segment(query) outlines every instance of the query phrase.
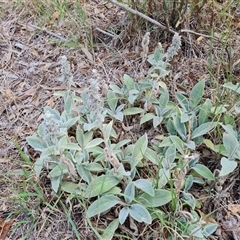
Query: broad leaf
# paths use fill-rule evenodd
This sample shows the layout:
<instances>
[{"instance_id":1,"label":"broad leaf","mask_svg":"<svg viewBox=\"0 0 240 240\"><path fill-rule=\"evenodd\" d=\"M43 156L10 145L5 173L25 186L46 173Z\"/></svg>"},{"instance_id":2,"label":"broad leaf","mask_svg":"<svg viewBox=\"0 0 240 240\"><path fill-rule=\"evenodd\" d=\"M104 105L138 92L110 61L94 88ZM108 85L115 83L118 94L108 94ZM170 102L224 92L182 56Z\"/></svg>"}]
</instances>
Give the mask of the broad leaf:
<instances>
[{"instance_id":1,"label":"broad leaf","mask_svg":"<svg viewBox=\"0 0 240 240\"><path fill-rule=\"evenodd\" d=\"M148 224L151 224L152 220L150 213L148 212L146 208L138 204L134 204L132 205L131 205L129 209L129 213L133 219L134 219L139 222L144 222Z\"/></svg>"},{"instance_id":2,"label":"broad leaf","mask_svg":"<svg viewBox=\"0 0 240 240\"><path fill-rule=\"evenodd\" d=\"M139 114L145 111L141 108L135 107L131 107L133 108L128 108L123 111L123 113L125 116L128 115L134 115Z\"/></svg>"},{"instance_id":3,"label":"broad leaf","mask_svg":"<svg viewBox=\"0 0 240 240\"><path fill-rule=\"evenodd\" d=\"M146 151L148 143L147 135L146 134L144 135L143 136L139 138L134 147L134 149L132 155L131 164L131 168L132 168L136 167L139 162L143 159L145 151Z\"/></svg>"},{"instance_id":4,"label":"broad leaf","mask_svg":"<svg viewBox=\"0 0 240 240\"><path fill-rule=\"evenodd\" d=\"M51 178L55 178L61 176L69 171L68 170L68 169L66 165L62 163L57 165L49 172L49 177Z\"/></svg>"},{"instance_id":5,"label":"broad leaf","mask_svg":"<svg viewBox=\"0 0 240 240\"><path fill-rule=\"evenodd\" d=\"M88 183L90 183L92 180L92 176L89 170L85 169L84 166L80 165L77 164L76 167L78 173L82 179Z\"/></svg>"},{"instance_id":6,"label":"broad leaf","mask_svg":"<svg viewBox=\"0 0 240 240\"><path fill-rule=\"evenodd\" d=\"M154 116L153 119L153 127L155 128L162 122L163 118L163 117Z\"/></svg>"},{"instance_id":7,"label":"broad leaf","mask_svg":"<svg viewBox=\"0 0 240 240\"><path fill-rule=\"evenodd\" d=\"M165 107L166 107L169 101L169 94L168 90L164 89L162 89L162 93L159 99L159 105L162 111Z\"/></svg>"},{"instance_id":8,"label":"broad leaf","mask_svg":"<svg viewBox=\"0 0 240 240\"><path fill-rule=\"evenodd\" d=\"M44 165L44 159L42 158L38 158L34 165L34 170L36 174L37 177L39 177L41 172Z\"/></svg>"},{"instance_id":9,"label":"broad leaf","mask_svg":"<svg viewBox=\"0 0 240 240\"><path fill-rule=\"evenodd\" d=\"M237 162L232 160L227 159L226 157L222 157L221 160L221 166L222 166L221 170L219 174L220 178L221 176L225 176L231 173L235 170L237 166Z\"/></svg>"},{"instance_id":10,"label":"broad leaf","mask_svg":"<svg viewBox=\"0 0 240 240\"><path fill-rule=\"evenodd\" d=\"M195 166L191 168L193 169L200 175L205 178L209 180L213 180L215 179L213 173L205 166L201 164L195 164L197 165L193 165Z\"/></svg>"},{"instance_id":11,"label":"broad leaf","mask_svg":"<svg viewBox=\"0 0 240 240\"><path fill-rule=\"evenodd\" d=\"M180 105L184 110L186 112L188 112L190 110L189 107L189 102L187 98L183 95L181 93L177 92L176 94L176 98Z\"/></svg>"},{"instance_id":12,"label":"broad leaf","mask_svg":"<svg viewBox=\"0 0 240 240\"><path fill-rule=\"evenodd\" d=\"M176 115L173 120L173 122L175 129L180 136L183 140L184 141L188 140L187 139L186 127L184 123L181 123L181 119L180 116Z\"/></svg>"},{"instance_id":13,"label":"broad leaf","mask_svg":"<svg viewBox=\"0 0 240 240\"><path fill-rule=\"evenodd\" d=\"M148 121L153 119L155 115L152 113L146 113L146 114L142 116L140 123L141 124L142 124Z\"/></svg>"},{"instance_id":14,"label":"broad leaf","mask_svg":"<svg viewBox=\"0 0 240 240\"><path fill-rule=\"evenodd\" d=\"M155 193L151 183L148 180L144 179L139 179L133 182L136 187L140 189L144 192L152 196L154 196Z\"/></svg>"},{"instance_id":15,"label":"broad leaf","mask_svg":"<svg viewBox=\"0 0 240 240\"><path fill-rule=\"evenodd\" d=\"M186 178L184 186L184 190L186 191L190 190L191 186L192 188L193 182L193 177L194 176L190 175Z\"/></svg>"},{"instance_id":16,"label":"broad leaf","mask_svg":"<svg viewBox=\"0 0 240 240\"><path fill-rule=\"evenodd\" d=\"M139 202L146 207L158 207L166 204L172 200L172 193L170 191L162 189L156 189L155 192L154 196L152 196L146 193L143 193L139 198Z\"/></svg>"},{"instance_id":17,"label":"broad leaf","mask_svg":"<svg viewBox=\"0 0 240 240\"><path fill-rule=\"evenodd\" d=\"M139 92L139 91L134 89L129 91L129 95L128 100L130 104L133 104L136 99L137 99Z\"/></svg>"},{"instance_id":18,"label":"broad leaf","mask_svg":"<svg viewBox=\"0 0 240 240\"><path fill-rule=\"evenodd\" d=\"M61 185L61 190L68 193L73 194L77 192L79 192L80 188L79 190L79 185L75 183L71 182L63 182Z\"/></svg>"},{"instance_id":19,"label":"broad leaf","mask_svg":"<svg viewBox=\"0 0 240 240\"><path fill-rule=\"evenodd\" d=\"M228 82L223 85L223 86L234 91L239 94L240 94L240 84L239 83L235 85L233 83L229 82Z\"/></svg>"},{"instance_id":20,"label":"broad leaf","mask_svg":"<svg viewBox=\"0 0 240 240\"><path fill-rule=\"evenodd\" d=\"M206 81L202 80L198 82L193 88L190 93L190 107L192 110L199 104L202 99L203 94L204 92L205 82Z\"/></svg>"},{"instance_id":21,"label":"broad leaf","mask_svg":"<svg viewBox=\"0 0 240 240\"><path fill-rule=\"evenodd\" d=\"M108 89L107 97L107 101L110 108L114 113L116 108L118 100L118 99L114 93L113 91L109 90Z\"/></svg>"},{"instance_id":22,"label":"broad leaf","mask_svg":"<svg viewBox=\"0 0 240 240\"><path fill-rule=\"evenodd\" d=\"M106 192L118 184L120 181L119 179L113 176L109 175L102 175L96 178L91 182L86 190L85 195L86 198L91 198L102 194Z\"/></svg>"},{"instance_id":23,"label":"broad leaf","mask_svg":"<svg viewBox=\"0 0 240 240\"><path fill-rule=\"evenodd\" d=\"M108 142L109 139L111 134L112 129L113 121L109 122L108 124L104 124L103 126L103 130L104 140L106 142Z\"/></svg>"},{"instance_id":24,"label":"broad leaf","mask_svg":"<svg viewBox=\"0 0 240 240\"><path fill-rule=\"evenodd\" d=\"M128 202L128 204L131 203L135 196L135 187L133 183L134 182L130 182L126 187L124 193L124 198L127 204Z\"/></svg>"},{"instance_id":25,"label":"broad leaf","mask_svg":"<svg viewBox=\"0 0 240 240\"><path fill-rule=\"evenodd\" d=\"M60 186L61 180L62 177L53 177L55 178L51 178L51 186L55 193L57 193Z\"/></svg>"},{"instance_id":26,"label":"broad leaf","mask_svg":"<svg viewBox=\"0 0 240 240\"><path fill-rule=\"evenodd\" d=\"M199 125L203 125L202 124L207 122L208 120L208 116L209 118L211 107L212 109L212 104L210 99L206 99L206 101L201 105L199 115L198 121L199 119Z\"/></svg>"},{"instance_id":27,"label":"broad leaf","mask_svg":"<svg viewBox=\"0 0 240 240\"><path fill-rule=\"evenodd\" d=\"M177 136L170 136L169 138L171 139L172 143L174 143L178 151L182 154L184 154L184 142Z\"/></svg>"},{"instance_id":28,"label":"broad leaf","mask_svg":"<svg viewBox=\"0 0 240 240\"><path fill-rule=\"evenodd\" d=\"M192 134L192 139L196 138L200 136L202 136L210 131L215 127L216 127L218 123L216 122L206 122L208 123L204 123L195 129Z\"/></svg>"},{"instance_id":29,"label":"broad leaf","mask_svg":"<svg viewBox=\"0 0 240 240\"><path fill-rule=\"evenodd\" d=\"M129 212L129 207L126 206L120 210L119 214L118 219L121 225L122 224L123 224L128 216Z\"/></svg>"},{"instance_id":30,"label":"broad leaf","mask_svg":"<svg viewBox=\"0 0 240 240\"><path fill-rule=\"evenodd\" d=\"M167 150L165 154L165 157L169 163L173 163L176 157L176 147L174 143L167 149Z\"/></svg>"},{"instance_id":31,"label":"broad leaf","mask_svg":"<svg viewBox=\"0 0 240 240\"><path fill-rule=\"evenodd\" d=\"M100 164L95 162L91 162L91 163L84 164L84 168L88 170L89 171L96 172L100 172L104 170L104 168Z\"/></svg>"},{"instance_id":32,"label":"broad leaf","mask_svg":"<svg viewBox=\"0 0 240 240\"><path fill-rule=\"evenodd\" d=\"M114 236L115 232L117 229L119 225L119 221L120 220L116 219L112 221L104 231L103 235L102 236L102 240L111 240Z\"/></svg>"},{"instance_id":33,"label":"broad leaf","mask_svg":"<svg viewBox=\"0 0 240 240\"><path fill-rule=\"evenodd\" d=\"M85 147L87 150L87 148L91 148L97 146L103 142L103 139L101 138L96 138L94 139L88 143Z\"/></svg>"},{"instance_id":34,"label":"broad leaf","mask_svg":"<svg viewBox=\"0 0 240 240\"><path fill-rule=\"evenodd\" d=\"M92 203L89 207L86 212L86 217L89 218L90 218L103 212L107 210L120 203L122 201L119 198L113 195L106 195L101 197Z\"/></svg>"},{"instance_id":35,"label":"broad leaf","mask_svg":"<svg viewBox=\"0 0 240 240\"><path fill-rule=\"evenodd\" d=\"M203 231L203 235L206 237L208 237L214 233L218 227L218 225L213 223L206 223L208 224L204 226Z\"/></svg>"},{"instance_id":36,"label":"broad leaf","mask_svg":"<svg viewBox=\"0 0 240 240\"><path fill-rule=\"evenodd\" d=\"M129 75L125 74L124 75L123 77L124 81L125 86L126 85L128 89L134 89L134 81L133 80Z\"/></svg>"},{"instance_id":37,"label":"broad leaf","mask_svg":"<svg viewBox=\"0 0 240 240\"><path fill-rule=\"evenodd\" d=\"M235 154L239 147L240 147L237 139L234 135L231 135L227 133L223 133L223 142L224 146L228 153L228 157L231 159L234 159L235 158Z\"/></svg>"},{"instance_id":38,"label":"broad leaf","mask_svg":"<svg viewBox=\"0 0 240 240\"><path fill-rule=\"evenodd\" d=\"M26 139L29 145L37 151L41 151L42 152L45 147L46 149L46 146L40 138L35 136L30 136L26 137Z\"/></svg>"},{"instance_id":39,"label":"broad leaf","mask_svg":"<svg viewBox=\"0 0 240 240\"><path fill-rule=\"evenodd\" d=\"M150 161L154 164L158 165L159 163L159 158L156 152L149 148L147 148L144 154L144 157Z\"/></svg>"}]
</instances>

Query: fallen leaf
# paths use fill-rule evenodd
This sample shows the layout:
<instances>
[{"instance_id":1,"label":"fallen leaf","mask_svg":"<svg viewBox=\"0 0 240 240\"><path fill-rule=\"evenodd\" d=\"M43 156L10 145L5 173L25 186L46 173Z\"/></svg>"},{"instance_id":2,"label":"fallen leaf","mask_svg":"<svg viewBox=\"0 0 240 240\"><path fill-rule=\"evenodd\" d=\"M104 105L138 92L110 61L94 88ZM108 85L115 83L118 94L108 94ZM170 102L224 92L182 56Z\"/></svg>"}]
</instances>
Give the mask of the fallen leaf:
<instances>
[{"instance_id":1,"label":"fallen leaf","mask_svg":"<svg viewBox=\"0 0 240 240\"><path fill-rule=\"evenodd\" d=\"M82 50L82 51L86 56L91 63L93 63L93 57L91 53L85 48L80 49Z\"/></svg>"},{"instance_id":2,"label":"fallen leaf","mask_svg":"<svg viewBox=\"0 0 240 240\"><path fill-rule=\"evenodd\" d=\"M205 37L201 36L199 37L198 37L196 41L198 45L199 45L204 38Z\"/></svg>"},{"instance_id":3,"label":"fallen leaf","mask_svg":"<svg viewBox=\"0 0 240 240\"><path fill-rule=\"evenodd\" d=\"M18 86L21 90L26 84L26 82L22 81L24 82L19 83Z\"/></svg>"},{"instance_id":4,"label":"fallen leaf","mask_svg":"<svg viewBox=\"0 0 240 240\"><path fill-rule=\"evenodd\" d=\"M210 216L206 214L199 210L196 211L199 213L199 214L203 219L206 223L210 223L219 224L214 220L216 219L214 219Z\"/></svg>"},{"instance_id":5,"label":"fallen leaf","mask_svg":"<svg viewBox=\"0 0 240 240\"><path fill-rule=\"evenodd\" d=\"M59 18L60 14L58 11L55 11L53 14L49 23L51 25L53 25L55 21Z\"/></svg>"},{"instance_id":6,"label":"fallen leaf","mask_svg":"<svg viewBox=\"0 0 240 240\"><path fill-rule=\"evenodd\" d=\"M7 220L5 218L4 213L0 213L0 240L5 240L11 226L15 220L15 218Z\"/></svg>"},{"instance_id":7,"label":"fallen leaf","mask_svg":"<svg viewBox=\"0 0 240 240\"><path fill-rule=\"evenodd\" d=\"M14 97L12 91L9 89L7 89L5 93L5 96L9 99L7 100L14 101Z\"/></svg>"},{"instance_id":8,"label":"fallen leaf","mask_svg":"<svg viewBox=\"0 0 240 240\"><path fill-rule=\"evenodd\" d=\"M5 163L11 161L9 158L0 158L0 163Z\"/></svg>"},{"instance_id":9,"label":"fallen leaf","mask_svg":"<svg viewBox=\"0 0 240 240\"><path fill-rule=\"evenodd\" d=\"M238 218L239 221L240 219L240 213L239 215L240 211L240 205L234 204L228 206L228 210L230 210L233 215Z\"/></svg>"}]
</instances>

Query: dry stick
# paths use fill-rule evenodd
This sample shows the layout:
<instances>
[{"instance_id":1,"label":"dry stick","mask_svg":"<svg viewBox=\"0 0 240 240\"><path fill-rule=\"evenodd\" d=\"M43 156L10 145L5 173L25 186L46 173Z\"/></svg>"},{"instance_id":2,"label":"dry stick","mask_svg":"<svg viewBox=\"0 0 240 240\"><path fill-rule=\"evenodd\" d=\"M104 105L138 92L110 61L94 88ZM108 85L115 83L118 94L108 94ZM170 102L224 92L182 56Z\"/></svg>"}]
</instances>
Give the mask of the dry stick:
<instances>
[{"instance_id":1,"label":"dry stick","mask_svg":"<svg viewBox=\"0 0 240 240\"><path fill-rule=\"evenodd\" d=\"M59 39L63 41L65 41L69 40L61 36L60 35L47 30L45 30L35 25L28 23L28 27L29 26L36 29L40 30L47 33L48 34Z\"/></svg>"},{"instance_id":2,"label":"dry stick","mask_svg":"<svg viewBox=\"0 0 240 240\"><path fill-rule=\"evenodd\" d=\"M208 38L212 38L217 41L222 41L220 39L212 36L200 33L190 30L184 29L180 30L182 32L190 33L200 36L202 36Z\"/></svg>"},{"instance_id":3,"label":"dry stick","mask_svg":"<svg viewBox=\"0 0 240 240\"><path fill-rule=\"evenodd\" d=\"M115 0L109 0L109 1L118 6L122 8L127 11L139 16L144 19L158 26L164 30L168 30L170 32L175 34L176 32L170 29L166 29L168 28L157 21L136 10L133 9Z\"/></svg>"},{"instance_id":4,"label":"dry stick","mask_svg":"<svg viewBox=\"0 0 240 240\"><path fill-rule=\"evenodd\" d=\"M174 34L177 33L177 32L171 29L168 29L168 28L157 21L140 12L129 7L115 0L109 0L109 1L125 10L139 16L148 21L156 25L164 30L166 30ZM184 29L180 31L183 32L194 34L200 36L202 36L208 38L213 38L214 40L221 41L220 39L215 37L199 33L195 32L191 30Z\"/></svg>"},{"instance_id":5,"label":"dry stick","mask_svg":"<svg viewBox=\"0 0 240 240\"><path fill-rule=\"evenodd\" d=\"M95 30L107 35L114 38L119 36L115 35L114 35L103 30L97 27L95 27Z\"/></svg>"}]
</instances>

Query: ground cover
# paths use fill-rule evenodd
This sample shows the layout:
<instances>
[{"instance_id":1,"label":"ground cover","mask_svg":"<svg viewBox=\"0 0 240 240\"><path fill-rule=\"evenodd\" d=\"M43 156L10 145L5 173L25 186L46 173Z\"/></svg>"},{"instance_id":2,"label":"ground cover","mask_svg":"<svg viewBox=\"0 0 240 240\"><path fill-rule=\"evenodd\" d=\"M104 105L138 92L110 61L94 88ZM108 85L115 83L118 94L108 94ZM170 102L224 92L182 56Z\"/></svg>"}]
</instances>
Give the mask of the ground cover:
<instances>
[{"instance_id":1,"label":"ground cover","mask_svg":"<svg viewBox=\"0 0 240 240\"><path fill-rule=\"evenodd\" d=\"M0 236L8 235L8 239L208 239L239 239L239 168L237 164L239 157L239 41L239 1L182 1L180 5L163 1L149 1L140 4L136 1L130 1L123 8L114 1L1 1L0 82L1 100L0 111L1 115L0 158L1 206ZM39 146L39 139L44 139L43 128L52 134L46 142L59 147L45 166L37 164L46 145ZM49 121L55 128L60 121L63 132L58 136L53 135L59 128L49 129ZM167 27L165 29L148 20L146 15ZM59 166L59 158L63 168L56 173L53 169ZM38 137L31 138L38 128ZM138 12L131 13L127 7ZM181 48L178 40L181 35Z\"/></svg>"}]
</instances>

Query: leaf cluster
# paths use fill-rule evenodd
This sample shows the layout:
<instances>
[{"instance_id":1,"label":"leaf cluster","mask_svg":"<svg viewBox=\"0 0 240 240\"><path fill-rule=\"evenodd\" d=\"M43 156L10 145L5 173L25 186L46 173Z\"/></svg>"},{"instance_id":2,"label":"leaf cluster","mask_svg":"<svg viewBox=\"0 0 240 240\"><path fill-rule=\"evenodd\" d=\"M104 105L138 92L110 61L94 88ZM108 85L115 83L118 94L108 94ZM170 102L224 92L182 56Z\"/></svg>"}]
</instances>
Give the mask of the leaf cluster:
<instances>
[{"instance_id":1,"label":"leaf cluster","mask_svg":"<svg viewBox=\"0 0 240 240\"><path fill-rule=\"evenodd\" d=\"M221 112L212 111L215 107L209 99L204 99L205 80L199 81L190 92L188 97L179 92L172 97L162 80L168 73L168 63L164 61L162 49L156 49L155 53L149 57L149 61L153 66L149 71L149 75L137 83L128 75L124 76L123 86L110 85L105 99L96 97L96 91L90 88L83 91L80 97L76 96L75 92L71 91L72 77L68 83L69 90L56 93L64 98L64 109L62 113L48 107L44 107L44 119L35 134L27 138L28 144L41 153L34 166L37 177L47 168L52 188L57 193L64 192L68 193L67 203L74 198L81 199L82 206L86 208L86 217L90 219L96 216L105 215L113 209L119 209L115 220L103 231L102 238L112 238L119 225L126 223L127 219L149 224L157 220L168 227L176 229L181 236L190 236L196 239L203 239L211 235L216 230L217 225L203 221L197 214L200 203L191 192L191 188L196 184L203 186L207 181L217 182L221 177L225 177L233 171L237 166L236 160L240 159L239 131L232 125L222 122L220 116L217 121L213 121ZM200 145L204 145L221 155L221 167L218 176L200 161L201 157L196 151ZM144 129L143 125L149 124L150 128L140 131L140 136L134 133L131 139L121 136L118 123L125 124L133 119L140 129ZM211 140L211 134L217 127L224 130L222 141L217 144ZM153 129L156 133L150 138L149 134ZM148 173L142 174L148 168ZM169 235L174 234L169 229Z\"/></svg>"}]
</instances>

